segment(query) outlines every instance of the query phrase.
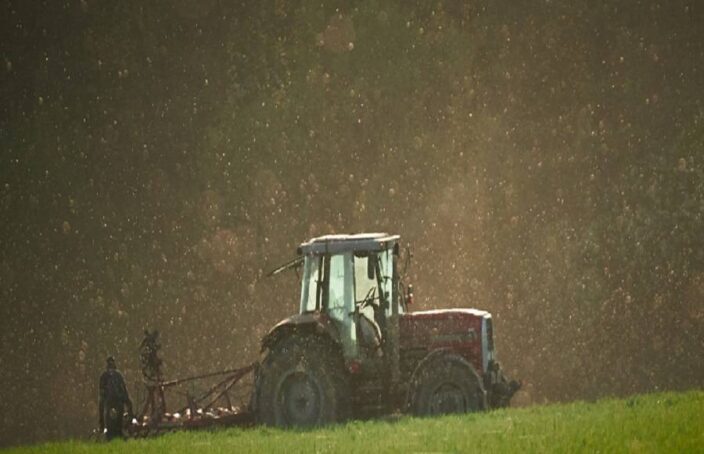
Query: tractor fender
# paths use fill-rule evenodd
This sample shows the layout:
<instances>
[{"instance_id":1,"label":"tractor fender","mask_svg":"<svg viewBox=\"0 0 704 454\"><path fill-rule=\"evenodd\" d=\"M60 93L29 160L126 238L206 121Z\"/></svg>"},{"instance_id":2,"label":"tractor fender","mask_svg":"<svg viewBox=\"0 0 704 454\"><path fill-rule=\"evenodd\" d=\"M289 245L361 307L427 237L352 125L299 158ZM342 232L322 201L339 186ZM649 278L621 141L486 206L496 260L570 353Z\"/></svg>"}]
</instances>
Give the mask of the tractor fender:
<instances>
[{"instance_id":1,"label":"tractor fender","mask_svg":"<svg viewBox=\"0 0 704 454\"><path fill-rule=\"evenodd\" d=\"M432 366L433 361L438 358L444 356L450 356L455 361L465 367L469 376L475 379L486 399L486 391L484 387L483 381L480 376L472 365L451 348L446 347L432 350L416 366L410 378L406 400L406 408L408 409L411 403L412 398L418 385L418 378L424 369Z\"/></svg>"},{"instance_id":2,"label":"tractor fender","mask_svg":"<svg viewBox=\"0 0 704 454\"><path fill-rule=\"evenodd\" d=\"M267 350L271 351L279 342L283 341L291 336L300 334L307 335L314 335L328 340L336 347L341 349L341 342L339 334L332 320L325 315L318 312L310 312L312 313L297 314L282 320L269 330L262 340L261 345L261 354ZM257 364L254 376L254 391L250 397L249 408L255 412L259 404L258 393L261 386L261 362Z\"/></svg>"},{"instance_id":3,"label":"tractor fender","mask_svg":"<svg viewBox=\"0 0 704 454\"><path fill-rule=\"evenodd\" d=\"M341 344L339 333L333 321L327 316L318 312L309 312L311 313L297 314L283 320L278 323L262 338L261 352L270 349L282 339L293 333L308 333L325 337L330 339L334 344L339 345Z\"/></svg>"}]
</instances>

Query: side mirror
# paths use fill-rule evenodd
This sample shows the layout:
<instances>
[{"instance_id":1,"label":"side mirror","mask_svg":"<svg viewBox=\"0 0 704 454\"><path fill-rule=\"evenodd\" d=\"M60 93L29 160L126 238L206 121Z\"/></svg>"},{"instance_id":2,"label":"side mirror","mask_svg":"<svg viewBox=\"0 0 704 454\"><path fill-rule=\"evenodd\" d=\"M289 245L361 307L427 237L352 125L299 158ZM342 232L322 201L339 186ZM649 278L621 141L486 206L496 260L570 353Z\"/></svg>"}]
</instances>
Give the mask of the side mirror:
<instances>
[{"instance_id":1,"label":"side mirror","mask_svg":"<svg viewBox=\"0 0 704 454\"><path fill-rule=\"evenodd\" d=\"M375 275L376 255L374 254L369 254L367 257L367 276L369 280L373 280L375 279Z\"/></svg>"}]
</instances>

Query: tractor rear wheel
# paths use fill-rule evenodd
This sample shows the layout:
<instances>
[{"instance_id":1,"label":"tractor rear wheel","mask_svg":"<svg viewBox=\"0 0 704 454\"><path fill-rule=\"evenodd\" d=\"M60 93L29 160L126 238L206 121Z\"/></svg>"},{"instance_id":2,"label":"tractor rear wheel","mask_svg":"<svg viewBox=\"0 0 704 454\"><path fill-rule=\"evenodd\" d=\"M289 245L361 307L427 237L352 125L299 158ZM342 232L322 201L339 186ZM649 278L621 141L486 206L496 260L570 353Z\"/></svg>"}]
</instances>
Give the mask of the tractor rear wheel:
<instances>
[{"instance_id":1,"label":"tractor rear wheel","mask_svg":"<svg viewBox=\"0 0 704 454\"><path fill-rule=\"evenodd\" d=\"M305 427L322 425L346 420L349 404L349 388L341 354L326 339L310 335L293 335L280 342L271 349L261 365L256 382L256 394L255 415L258 422L266 425L284 427Z\"/></svg>"},{"instance_id":2,"label":"tractor rear wheel","mask_svg":"<svg viewBox=\"0 0 704 454\"><path fill-rule=\"evenodd\" d=\"M460 356L452 354L442 354L423 362L414 376L409 393L409 411L416 416L424 416L481 411L486 409L486 394L478 375L472 366Z\"/></svg>"}]
</instances>

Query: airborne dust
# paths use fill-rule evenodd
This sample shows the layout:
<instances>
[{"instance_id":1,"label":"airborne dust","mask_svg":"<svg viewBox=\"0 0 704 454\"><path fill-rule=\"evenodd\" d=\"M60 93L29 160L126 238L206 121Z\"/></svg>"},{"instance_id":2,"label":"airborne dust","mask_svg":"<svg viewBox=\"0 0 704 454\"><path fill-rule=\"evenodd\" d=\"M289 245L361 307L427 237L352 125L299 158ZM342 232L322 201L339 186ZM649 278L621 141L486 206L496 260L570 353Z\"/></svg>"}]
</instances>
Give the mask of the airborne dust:
<instances>
[{"instance_id":1,"label":"airborne dust","mask_svg":"<svg viewBox=\"0 0 704 454\"><path fill-rule=\"evenodd\" d=\"M263 273L292 257L298 241L330 232L386 231L399 234L415 253L408 277L416 289L416 308L477 307L493 312L499 357L508 373L526 382L516 402L527 404L703 386L704 362L704 6L694 1L570 2L462 1L318 2L304 1L18 1L8 0L0 13L0 401L0 445L85 435L97 424L97 380L108 352L115 355L138 408L142 394L137 349L145 326L161 330L167 377L242 365L258 356L258 341L271 325L297 309L298 289L294 273L264 280Z\"/></svg>"}]
</instances>

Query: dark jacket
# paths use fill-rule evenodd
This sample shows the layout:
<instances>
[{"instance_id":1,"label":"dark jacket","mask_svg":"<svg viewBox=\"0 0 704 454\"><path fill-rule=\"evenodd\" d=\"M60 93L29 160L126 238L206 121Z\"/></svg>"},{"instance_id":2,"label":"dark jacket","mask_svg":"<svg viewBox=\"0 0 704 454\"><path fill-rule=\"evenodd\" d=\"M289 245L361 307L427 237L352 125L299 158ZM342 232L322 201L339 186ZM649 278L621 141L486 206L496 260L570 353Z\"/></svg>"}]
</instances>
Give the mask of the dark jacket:
<instances>
[{"instance_id":1,"label":"dark jacket","mask_svg":"<svg viewBox=\"0 0 704 454\"><path fill-rule=\"evenodd\" d=\"M111 419L117 419L117 417L113 418L109 415L119 415L120 427L121 425L122 415L126 405L130 415L132 412L132 404L122 375L118 370L109 368L101 375L100 380L99 422L101 430L106 427L106 418L109 425Z\"/></svg>"}]
</instances>

